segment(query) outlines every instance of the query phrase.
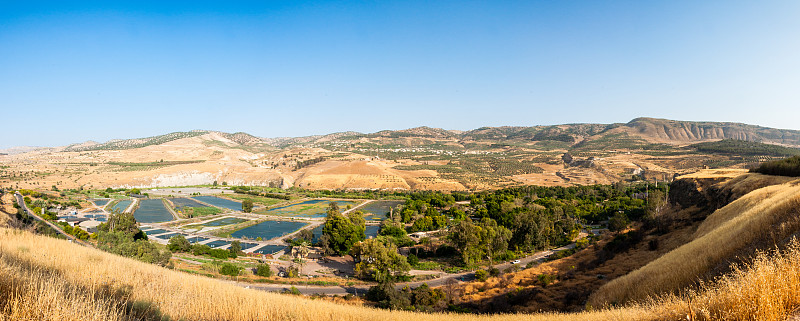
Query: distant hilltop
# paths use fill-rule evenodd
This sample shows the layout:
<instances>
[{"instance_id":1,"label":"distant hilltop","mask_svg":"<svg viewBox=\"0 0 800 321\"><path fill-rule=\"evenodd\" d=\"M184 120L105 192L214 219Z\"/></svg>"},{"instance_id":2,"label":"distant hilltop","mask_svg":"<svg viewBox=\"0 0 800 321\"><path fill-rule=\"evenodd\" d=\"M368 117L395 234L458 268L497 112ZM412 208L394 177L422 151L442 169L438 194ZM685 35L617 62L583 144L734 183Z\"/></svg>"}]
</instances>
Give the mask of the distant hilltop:
<instances>
[{"instance_id":1,"label":"distant hilltop","mask_svg":"<svg viewBox=\"0 0 800 321\"><path fill-rule=\"evenodd\" d=\"M627 123L484 127L466 131L458 131L427 127L380 131L373 133L346 132L300 137L264 138L242 132L230 133L208 130L195 130L134 139L118 139L100 143L92 141L60 147L24 147L1 151L0 160L5 168L0 173L0 186L27 187L53 186L68 188L85 186L146 187L182 186L221 183L289 188L326 189L433 190L482 190L521 185L564 186L602 184L640 179L666 180L704 168L727 167L745 169L765 161L800 154L800 131L777 129L738 123L677 121L651 118L637 118ZM28 178L33 176L42 177L37 182Z\"/></svg>"},{"instance_id":2,"label":"distant hilltop","mask_svg":"<svg viewBox=\"0 0 800 321\"><path fill-rule=\"evenodd\" d=\"M320 135L297 137L263 138L242 132L228 133L206 130L196 130L185 132L175 132L157 136L129 139L117 139L102 143L91 141L56 148L65 151L118 150L137 148L166 143L171 141L214 133L232 142L245 146L269 146L280 148L324 142L382 138L419 138L460 141L479 140L495 140L499 142L516 141L560 141L577 144L586 139L595 139L603 136L624 134L650 142L679 145L726 139L732 139L795 147L800 147L800 130L777 129L740 123L680 121L664 119L640 117L625 123L603 124L569 124L525 127L520 126L483 127L467 131L448 130L423 126L401 130L386 130L368 134L351 131ZM2 154L12 155L48 148L25 146L0 150Z\"/></svg>"}]
</instances>

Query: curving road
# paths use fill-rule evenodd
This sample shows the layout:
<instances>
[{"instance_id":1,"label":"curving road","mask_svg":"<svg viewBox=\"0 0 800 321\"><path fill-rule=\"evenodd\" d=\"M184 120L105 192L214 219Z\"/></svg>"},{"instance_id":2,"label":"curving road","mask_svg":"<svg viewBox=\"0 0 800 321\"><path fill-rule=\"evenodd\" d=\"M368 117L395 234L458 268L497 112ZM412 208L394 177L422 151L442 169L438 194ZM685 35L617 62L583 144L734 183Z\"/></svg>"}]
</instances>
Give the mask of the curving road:
<instances>
[{"instance_id":1,"label":"curving road","mask_svg":"<svg viewBox=\"0 0 800 321\"><path fill-rule=\"evenodd\" d=\"M78 239L71 235L66 233L58 226L46 220L34 213L29 209L25 203L22 195L18 191L15 195L17 202L28 215L46 224L55 230L59 233L65 236L67 239L72 241L83 246L92 247L87 243Z\"/></svg>"},{"instance_id":2,"label":"curving road","mask_svg":"<svg viewBox=\"0 0 800 321\"><path fill-rule=\"evenodd\" d=\"M288 291L294 286L303 294L307 295L318 294L332 295L359 294L365 294L371 285L347 286L321 286L299 285L251 283L239 282L232 282L238 286L265 291L277 292ZM413 288L426 284L432 287L444 286L448 281L452 280L458 283L471 281L475 279L474 271L459 273L441 273L439 278L430 280L411 282L398 283L394 286L399 289L407 286ZM520 263L515 264L524 266L530 262L543 259L557 252L574 248L576 243L572 243L558 248L542 251L520 259ZM512 265L510 262L493 265L502 271Z\"/></svg>"}]
</instances>

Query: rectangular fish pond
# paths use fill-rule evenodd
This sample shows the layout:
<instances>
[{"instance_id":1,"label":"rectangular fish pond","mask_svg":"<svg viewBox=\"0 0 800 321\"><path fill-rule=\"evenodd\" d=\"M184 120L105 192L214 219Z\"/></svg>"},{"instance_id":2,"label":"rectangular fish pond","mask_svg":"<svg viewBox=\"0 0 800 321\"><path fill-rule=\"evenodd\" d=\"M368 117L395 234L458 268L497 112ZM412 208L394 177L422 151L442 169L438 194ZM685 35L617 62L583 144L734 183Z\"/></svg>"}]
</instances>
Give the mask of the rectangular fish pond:
<instances>
[{"instance_id":1,"label":"rectangular fish pond","mask_svg":"<svg viewBox=\"0 0 800 321\"><path fill-rule=\"evenodd\" d=\"M96 205L101 207L106 205L111 200L109 199L96 199L91 201Z\"/></svg>"},{"instance_id":2,"label":"rectangular fish pond","mask_svg":"<svg viewBox=\"0 0 800 321\"><path fill-rule=\"evenodd\" d=\"M253 243L241 242L241 248L243 251L255 247L259 245L258 243Z\"/></svg>"},{"instance_id":3,"label":"rectangular fish pond","mask_svg":"<svg viewBox=\"0 0 800 321\"><path fill-rule=\"evenodd\" d=\"M111 208L111 212L115 210L121 213L127 209L127 208L132 202L132 200L121 200Z\"/></svg>"},{"instance_id":4,"label":"rectangular fish pond","mask_svg":"<svg viewBox=\"0 0 800 321\"><path fill-rule=\"evenodd\" d=\"M366 204L358 209L365 213L365 219L368 220L382 221L386 219L388 214L392 208L395 208L399 205L404 203L404 201L376 201Z\"/></svg>"},{"instance_id":5,"label":"rectangular fish pond","mask_svg":"<svg viewBox=\"0 0 800 321\"><path fill-rule=\"evenodd\" d=\"M223 247L230 244L230 242L222 240L216 240L205 244L212 248L216 248Z\"/></svg>"},{"instance_id":6,"label":"rectangular fish pond","mask_svg":"<svg viewBox=\"0 0 800 321\"><path fill-rule=\"evenodd\" d=\"M305 222L283 221L265 221L260 223L231 233L231 237L240 238L246 238L254 240L260 237L264 240L268 240L290 234L307 225Z\"/></svg>"},{"instance_id":7,"label":"rectangular fish pond","mask_svg":"<svg viewBox=\"0 0 800 321\"><path fill-rule=\"evenodd\" d=\"M209 239L205 237L195 236L189 236L187 237L186 237L189 242L190 243L194 244L195 243L202 242L207 240Z\"/></svg>"},{"instance_id":8,"label":"rectangular fish pond","mask_svg":"<svg viewBox=\"0 0 800 321\"><path fill-rule=\"evenodd\" d=\"M196 196L192 198L216 207L225 208L230 209L236 211L242 211L242 205L241 203L213 196Z\"/></svg>"},{"instance_id":9,"label":"rectangular fish pond","mask_svg":"<svg viewBox=\"0 0 800 321\"><path fill-rule=\"evenodd\" d=\"M257 249L258 250L253 251L253 253L264 254L273 254L284 250L288 247L287 246L277 245L266 245L262 247Z\"/></svg>"},{"instance_id":10,"label":"rectangular fish pond","mask_svg":"<svg viewBox=\"0 0 800 321\"><path fill-rule=\"evenodd\" d=\"M175 236L181 235L183 234L177 233L168 233L170 234L159 235L154 237L166 240L168 240Z\"/></svg>"},{"instance_id":11,"label":"rectangular fish pond","mask_svg":"<svg viewBox=\"0 0 800 321\"><path fill-rule=\"evenodd\" d=\"M206 207L206 205L200 203L193 199L187 198L171 198L170 200L174 205L177 209L185 207Z\"/></svg>"},{"instance_id":12,"label":"rectangular fish pond","mask_svg":"<svg viewBox=\"0 0 800 321\"><path fill-rule=\"evenodd\" d=\"M330 202L335 202L339 207L341 212L345 212L347 205L355 206L360 202L354 201L347 201L339 200L335 201L319 199L309 200L298 203L288 205L257 212L260 214L283 216L296 216L316 218L325 217Z\"/></svg>"},{"instance_id":13,"label":"rectangular fish pond","mask_svg":"<svg viewBox=\"0 0 800 321\"><path fill-rule=\"evenodd\" d=\"M148 235L154 235L161 234L169 232L168 230L160 229L150 229L152 230L143 231Z\"/></svg>"},{"instance_id":14,"label":"rectangular fish pond","mask_svg":"<svg viewBox=\"0 0 800 321\"><path fill-rule=\"evenodd\" d=\"M167 209L161 199L147 199L139 201L138 209L134 212L134 216L138 222L143 223L163 222L170 221L174 219L171 213Z\"/></svg>"}]
</instances>

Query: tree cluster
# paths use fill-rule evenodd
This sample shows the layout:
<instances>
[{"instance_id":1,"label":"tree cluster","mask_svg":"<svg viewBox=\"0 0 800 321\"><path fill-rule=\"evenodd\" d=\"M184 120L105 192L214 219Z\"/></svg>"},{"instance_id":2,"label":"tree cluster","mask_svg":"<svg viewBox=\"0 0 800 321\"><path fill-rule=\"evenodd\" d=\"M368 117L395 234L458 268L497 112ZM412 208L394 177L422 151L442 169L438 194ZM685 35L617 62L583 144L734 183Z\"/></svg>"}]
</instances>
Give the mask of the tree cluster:
<instances>
[{"instance_id":1,"label":"tree cluster","mask_svg":"<svg viewBox=\"0 0 800 321\"><path fill-rule=\"evenodd\" d=\"M365 220L361 211L352 211L346 216L340 213L338 206L335 202L330 202L320 241L324 254L335 254L343 256L349 253L352 246L366 238L365 232L366 228L365 224Z\"/></svg>"}]
</instances>

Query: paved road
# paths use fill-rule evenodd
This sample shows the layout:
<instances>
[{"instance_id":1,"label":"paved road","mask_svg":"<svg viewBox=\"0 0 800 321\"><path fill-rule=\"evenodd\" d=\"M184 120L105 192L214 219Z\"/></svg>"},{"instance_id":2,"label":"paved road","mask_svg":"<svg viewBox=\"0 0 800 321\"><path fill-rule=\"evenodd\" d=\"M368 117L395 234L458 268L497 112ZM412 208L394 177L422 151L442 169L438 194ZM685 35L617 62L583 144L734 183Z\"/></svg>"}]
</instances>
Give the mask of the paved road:
<instances>
[{"instance_id":1,"label":"paved road","mask_svg":"<svg viewBox=\"0 0 800 321\"><path fill-rule=\"evenodd\" d=\"M365 294L370 286L364 285L344 287L340 286L317 286L293 285L303 294L309 295L314 294L338 295L351 294ZM407 286L413 288L426 284L432 287L444 286L449 280L453 280L458 283L474 280L474 272L464 272L455 274L441 273L442 277L431 280L399 283L394 286L399 289ZM574 243L558 248L539 252L527 257L519 259L520 261L517 265L525 266L528 263L537 260L543 259L557 252L574 248L576 243ZM291 290L292 285L280 284L258 284L238 282L233 282L238 286L266 291L278 292ZM512 265L510 262L493 265L502 271Z\"/></svg>"},{"instance_id":2,"label":"paved road","mask_svg":"<svg viewBox=\"0 0 800 321\"><path fill-rule=\"evenodd\" d=\"M48 225L58 232L63 235L68 239L78 244L85 246L92 247L89 244L76 238L73 236L64 232L60 227L48 221L37 215L32 211L28 208L24 201L24 199L22 195L18 193L15 193L15 197L17 198L17 202L29 215L37 220L42 222Z\"/></svg>"}]
</instances>

